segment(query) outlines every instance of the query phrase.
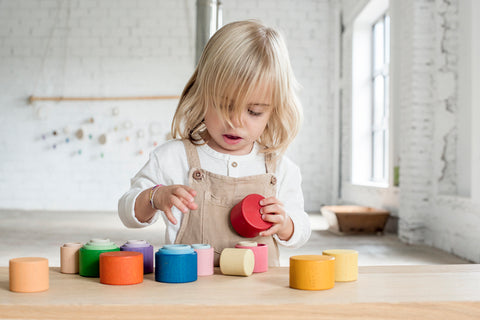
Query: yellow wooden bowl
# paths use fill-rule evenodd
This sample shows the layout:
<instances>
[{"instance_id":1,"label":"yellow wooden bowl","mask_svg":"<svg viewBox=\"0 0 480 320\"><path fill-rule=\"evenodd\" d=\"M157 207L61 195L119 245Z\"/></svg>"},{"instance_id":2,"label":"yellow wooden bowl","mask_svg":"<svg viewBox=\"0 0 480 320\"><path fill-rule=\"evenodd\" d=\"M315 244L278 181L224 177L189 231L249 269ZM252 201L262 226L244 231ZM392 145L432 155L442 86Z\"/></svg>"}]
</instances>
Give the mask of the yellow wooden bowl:
<instances>
[{"instance_id":1,"label":"yellow wooden bowl","mask_svg":"<svg viewBox=\"0 0 480 320\"><path fill-rule=\"evenodd\" d=\"M344 282L353 281L357 280L358 276L358 252L354 250L344 249L332 249L323 251L324 255L335 257L335 281Z\"/></svg>"},{"instance_id":2,"label":"yellow wooden bowl","mask_svg":"<svg viewBox=\"0 0 480 320\"><path fill-rule=\"evenodd\" d=\"M333 288L335 283L335 257L324 255L299 255L290 257L290 287L292 288L304 290L324 290Z\"/></svg>"}]
</instances>

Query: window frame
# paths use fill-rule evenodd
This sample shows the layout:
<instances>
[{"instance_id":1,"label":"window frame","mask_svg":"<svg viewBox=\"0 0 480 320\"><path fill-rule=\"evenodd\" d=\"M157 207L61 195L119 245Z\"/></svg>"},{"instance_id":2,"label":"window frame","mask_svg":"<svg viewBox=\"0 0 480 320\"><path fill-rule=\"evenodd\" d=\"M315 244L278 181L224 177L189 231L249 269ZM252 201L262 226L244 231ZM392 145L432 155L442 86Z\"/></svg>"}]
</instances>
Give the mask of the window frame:
<instances>
[{"instance_id":1,"label":"window frame","mask_svg":"<svg viewBox=\"0 0 480 320\"><path fill-rule=\"evenodd\" d=\"M384 188L388 188L391 184L392 163L391 158L391 139L389 135L392 123L390 118L391 80L391 35L389 5L389 0L370 0L356 17L353 23L352 44L352 79L351 122L352 128L351 133L352 137L351 144L351 183L355 185L371 186ZM388 34L384 31L384 44L389 46L383 50L384 54L389 53L388 66L383 66L382 74L387 74L388 83L384 83L383 102L385 113L382 124L383 140L382 169L382 179L375 179L374 172L374 144L373 137L378 128L374 128L374 90L373 86L374 80L374 58L373 29L376 23L383 18L384 24L388 16ZM388 41L385 40L388 35Z\"/></svg>"},{"instance_id":2,"label":"window frame","mask_svg":"<svg viewBox=\"0 0 480 320\"><path fill-rule=\"evenodd\" d=\"M375 21L372 23L371 40L372 49L371 50L371 89L372 93L371 106L371 111L372 115L371 120L371 167L370 182L388 183L389 139L389 98L390 94L389 89L390 75L389 68L390 58L389 56L390 52L389 48L390 42L389 30L390 17L388 10ZM376 65L376 40L375 27L382 21L383 51L382 64L379 69ZM377 104L376 97L376 88L375 79L381 76L383 79L383 87L382 118L378 123L376 119ZM377 164L376 153L378 146L375 140L377 134L382 136L382 159L381 164ZM381 176L379 179L376 175L376 166L381 165Z\"/></svg>"}]
</instances>

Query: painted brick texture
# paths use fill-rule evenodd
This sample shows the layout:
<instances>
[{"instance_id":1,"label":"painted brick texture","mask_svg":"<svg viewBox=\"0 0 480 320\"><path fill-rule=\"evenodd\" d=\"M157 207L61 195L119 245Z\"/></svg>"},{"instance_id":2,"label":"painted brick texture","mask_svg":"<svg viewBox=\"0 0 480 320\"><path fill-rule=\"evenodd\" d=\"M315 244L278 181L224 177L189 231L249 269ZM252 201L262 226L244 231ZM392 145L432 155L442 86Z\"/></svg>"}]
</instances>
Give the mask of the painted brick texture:
<instances>
[{"instance_id":1,"label":"painted brick texture","mask_svg":"<svg viewBox=\"0 0 480 320\"><path fill-rule=\"evenodd\" d=\"M480 261L478 228L480 213L476 199L460 195L458 189L458 152L459 142L458 129L463 124L459 122L459 61L461 57L459 42L459 1L429 0L405 0L391 3L393 39L395 52L393 65L396 84L392 89L395 96L393 104L399 122L397 136L398 145L394 146L400 159L400 181L398 205L392 208L399 219L398 235L402 241L414 244L427 244L476 262ZM351 120L351 89L348 84L351 74L347 64L351 59L351 29L347 28L344 35L344 62L347 67L344 73L345 80L344 85L342 132L342 175L344 184L341 202L386 206L385 194L369 187L353 186L349 184L351 156L350 151ZM346 16L354 17L347 6L354 4L350 1L344 1ZM472 143L476 139L471 135Z\"/></svg>"},{"instance_id":2,"label":"painted brick texture","mask_svg":"<svg viewBox=\"0 0 480 320\"><path fill-rule=\"evenodd\" d=\"M90 96L94 97L123 96L179 95L194 68L195 16L195 1L161 0L122 1L112 0L22 0L18 1L0 1L0 170L0 209L14 208L32 210L116 210L117 200L129 185L129 180L148 158L154 144L165 140L177 100L105 102L36 102L32 105L27 104L28 96ZM229 1L224 3L224 23L238 19L257 18L279 27L286 36L295 73L303 88L300 95L305 111L305 123L289 154L302 169L306 209L318 211L321 203L328 203L331 190L328 153L331 147L327 132L328 114L328 1L309 0L298 3L290 1ZM108 142L103 145L98 142L100 134L106 134ZM79 128L86 134L80 141L75 135ZM93 117L94 123L87 121Z\"/></svg>"}]
</instances>

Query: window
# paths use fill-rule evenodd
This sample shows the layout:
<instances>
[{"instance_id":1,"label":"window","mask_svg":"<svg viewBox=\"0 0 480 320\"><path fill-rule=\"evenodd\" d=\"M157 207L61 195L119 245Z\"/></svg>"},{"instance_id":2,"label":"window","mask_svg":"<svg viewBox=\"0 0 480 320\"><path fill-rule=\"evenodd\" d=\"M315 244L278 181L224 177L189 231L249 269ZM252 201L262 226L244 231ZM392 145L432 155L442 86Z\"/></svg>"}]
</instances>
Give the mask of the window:
<instances>
[{"instance_id":1,"label":"window","mask_svg":"<svg viewBox=\"0 0 480 320\"><path fill-rule=\"evenodd\" d=\"M390 43L390 19L387 12L388 6L388 0L371 0L355 20L353 28L352 59L352 183L364 185L388 186L389 178L389 81Z\"/></svg>"},{"instance_id":2,"label":"window","mask_svg":"<svg viewBox=\"0 0 480 320\"><path fill-rule=\"evenodd\" d=\"M387 166L388 162L388 123L389 87L389 15L384 15L372 26L372 60L372 98L372 148L371 181L376 182L386 182L387 178L388 170Z\"/></svg>"}]
</instances>

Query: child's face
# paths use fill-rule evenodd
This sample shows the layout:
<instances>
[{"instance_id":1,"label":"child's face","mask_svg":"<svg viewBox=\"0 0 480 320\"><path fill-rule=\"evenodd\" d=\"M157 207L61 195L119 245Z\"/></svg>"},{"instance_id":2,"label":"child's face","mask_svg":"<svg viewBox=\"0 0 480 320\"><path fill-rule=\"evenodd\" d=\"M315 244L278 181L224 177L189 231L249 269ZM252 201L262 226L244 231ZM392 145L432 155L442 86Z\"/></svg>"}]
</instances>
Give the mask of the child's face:
<instances>
[{"instance_id":1,"label":"child's face","mask_svg":"<svg viewBox=\"0 0 480 320\"><path fill-rule=\"evenodd\" d=\"M246 100L248 105L245 105L241 115L241 122L231 118L232 126L222 119L213 107L208 107L204 120L208 133L210 137L207 144L213 149L219 152L234 155L244 155L250 153L253 147L254 142L259 139L265 128L272 112L271 97L269 90L264 90L265 86L257 86L257 88Z\"/></svg>"}]
</instances>

